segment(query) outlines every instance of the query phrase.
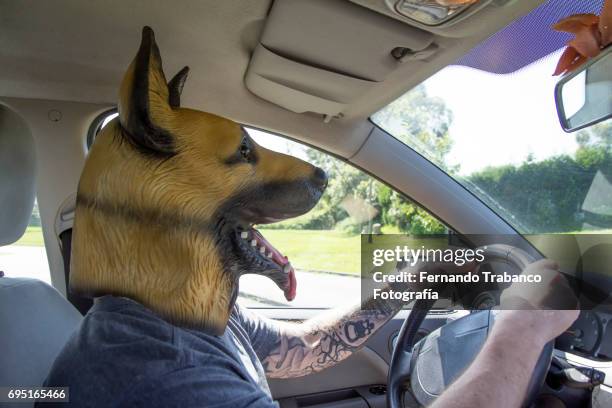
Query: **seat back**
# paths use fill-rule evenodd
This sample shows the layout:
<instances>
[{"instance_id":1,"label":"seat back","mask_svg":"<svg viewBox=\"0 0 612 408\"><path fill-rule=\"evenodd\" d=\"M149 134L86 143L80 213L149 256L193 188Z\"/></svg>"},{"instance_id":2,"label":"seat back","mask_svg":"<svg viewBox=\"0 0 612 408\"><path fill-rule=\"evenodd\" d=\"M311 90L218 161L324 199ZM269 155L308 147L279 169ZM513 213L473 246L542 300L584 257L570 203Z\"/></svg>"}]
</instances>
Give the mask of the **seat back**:
<instances>
[{"instance_id":1,"label":"seat back","mask_svg":"<svg viewBox=\"0 0 612 408\"><path fill-rule=\"evenodd\" d=\"M35 181L36 165L34 140L25 121L17 114L5 106L0 105L0 246L11 244L22 236L28 224L33 208L35 197Z\"/></svg>"},{"instance_id":2,"label":"seat back","mask_svg":"<svg viewBox=\"0 0 612 408\"><path fill-rule=\"evenodd\" d=\"M0 277L0 387L24 387L41 386L47 375L56 357L83 317L60 293L50 286L40 281L32 279ZM29 222L35 197L36 156L34 139L26 122L15 111L0 103L0 246L12 244L22 236ZM0 402L0 408L16 405ZM21 407L33 406L33 404L17 404Z\"/></svg>"},{"instance_id":3,"label":"seat back","mask_svg":"<svg viewBox=\"0 0 612 408\"><path fill-rule=\"evenodd\" d=\"M0 282L0 386L13 386L17 387L34 386L41 386L47 375L56 357L68 339L78 326L82 318L81 314L54 288L36 279L1 277ZM0 402L0 408L9 406ZM29 404L18 404L25 408Z\"/></svg>"}]
</instances>

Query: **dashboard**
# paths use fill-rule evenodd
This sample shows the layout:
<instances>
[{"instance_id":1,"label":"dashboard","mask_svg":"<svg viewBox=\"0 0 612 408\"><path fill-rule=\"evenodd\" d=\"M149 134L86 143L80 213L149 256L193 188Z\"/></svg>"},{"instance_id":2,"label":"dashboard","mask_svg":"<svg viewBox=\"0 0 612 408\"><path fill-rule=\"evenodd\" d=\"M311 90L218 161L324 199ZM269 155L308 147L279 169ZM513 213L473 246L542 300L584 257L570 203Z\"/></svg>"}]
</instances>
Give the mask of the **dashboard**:
<instances>
[{"instance_id":1,"label":"dashboard","mask_svg":"<svg viewBox=\"0 0 612 408\"><path fill-rule=\"evenodd\" d=\"M592 360L606 362L612 362L612 308L609 303L601 303L591 310L583 310L572 326L555 340L555 349ZM499 304L502 288L491 285L478 287L470 296L466 296L467 302L463 306L471 310L477 310L488 309ZM581 272L581 279L589 284L587 291L580 293L588 299L594 295L606 295L611 291L610 287L611 283L609 269L601 267L595 270L604 270L605 274ZM491 263L488 267L495 271L507 270L511 273L520 273L520 271L514 271L509 264ZM595 293L593 288L597 288L602 293Z\"/></svg>"},{"instance_id":2,"label":"dashboard","mask_svg":"<svg viewBox=\"0 0 612 408\"><path fill-rule=\"evenodd\" d=\"M612 361L612 313L597 311L582 311L578 318L570 328L556 340L555 347L560 350L585 357L602 361Z\"/></svg>"}]
</instances>

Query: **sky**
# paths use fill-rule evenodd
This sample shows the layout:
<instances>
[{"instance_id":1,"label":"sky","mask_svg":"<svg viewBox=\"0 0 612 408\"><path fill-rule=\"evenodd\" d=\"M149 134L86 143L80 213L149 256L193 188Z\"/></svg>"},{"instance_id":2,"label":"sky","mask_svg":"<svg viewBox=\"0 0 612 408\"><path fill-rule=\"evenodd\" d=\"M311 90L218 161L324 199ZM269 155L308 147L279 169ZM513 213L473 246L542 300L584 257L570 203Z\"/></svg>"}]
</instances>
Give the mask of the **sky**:
<instances>
[{"instance_id":1,"label":"sky","mask_svg":"<svg viewBox=\"0 0 612 408\"><path fill-rule=\"evenodd\" d=\"M454 144L446 160L451 164L460 164L460 175L467 175L488 166L496 166L506 164L521 164L531 153L537 161L559 154L573 154L578 147L573 134L564 133L559 123L554 100L554 88L559 78L552 75L561 51L552 54L514 73L506 75L493 74L463 66L449 66L426 81L425 85L428 95L440 97L452 111L454 119L449 131Z\"/></svg>"},{"instance_id":2,"label":"sky","mask_svg":"<svg viewBox=\"0 0 612 408\"><path fill-rule=\"evenodd\" d=\"M296 142L263 131L252 129L248 129L249 135L260 145L268 149L287 154L297 157L303 160L308 160L307 158L306 151L307 147Z\"/></svg>"}]
</instances>

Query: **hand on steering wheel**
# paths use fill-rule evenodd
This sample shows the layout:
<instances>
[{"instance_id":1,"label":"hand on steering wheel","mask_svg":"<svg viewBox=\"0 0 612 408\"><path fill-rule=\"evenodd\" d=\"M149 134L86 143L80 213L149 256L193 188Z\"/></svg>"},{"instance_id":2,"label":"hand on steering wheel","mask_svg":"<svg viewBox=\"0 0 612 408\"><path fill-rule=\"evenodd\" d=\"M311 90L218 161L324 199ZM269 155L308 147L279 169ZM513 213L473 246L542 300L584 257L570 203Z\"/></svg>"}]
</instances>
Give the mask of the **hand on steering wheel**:
<instances>
[{"instance_id":1,"label":"hand on steering wheel","mask_svg":"<svg viewBox=\"0 0 612 408\"><path fill-rule=\"evenodd\" d=\"M502 307L506 309L498 313L486 310L471 314L447 324L414 345L418 329L433 305L434 301L417 301L401 329L393 353L388 376L388 405L392 408L401 408L406 387L416 401L424 405L433 402L475 359L496 320L499 324L510 325L516 330L543 336L532 344L545 344L531 377L525 400L526 407L535 399L550 365L553 348L552 340L564 331L577 318L578 310L550 310L575 307L575 304L562 307L550 302L558 298L559 290L570 290L563 279L557 281L559 274L555 263L547 260L536 261L525 251L506 245L490 245L485 250L485 258L489 261L497 261L512 265L525 274L537 274L548 277L543 280L541 287L534 291L532 287L511 286L502 297ZM568 299L573 298L565 292L562 297Z\"/></svg>"}]
</instances>

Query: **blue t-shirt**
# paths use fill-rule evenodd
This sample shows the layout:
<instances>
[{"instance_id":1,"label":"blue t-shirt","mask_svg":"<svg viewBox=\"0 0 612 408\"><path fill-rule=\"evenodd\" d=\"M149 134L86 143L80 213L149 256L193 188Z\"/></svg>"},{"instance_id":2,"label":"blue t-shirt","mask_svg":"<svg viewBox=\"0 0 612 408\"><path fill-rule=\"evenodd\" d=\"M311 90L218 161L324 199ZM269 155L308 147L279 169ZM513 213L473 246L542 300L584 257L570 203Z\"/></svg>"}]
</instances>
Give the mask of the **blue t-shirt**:
<instances>
[{"instance_id":1,"label":"blue t-shirt","mask_svg":"<svg viewBox=\"0 0 612 408\"><path fill-rule=\"evenodd\" d=\"M135 301L126 298L107 296L98 299L81 324L58 356L44 386L69 386L69 404L57 404L58 407L246 407L277 407L271 397L260 359L267 354L265 337L278 335L275 328L264 319L257 318L251 312L236 305L231 314L226 331L221 337L172 325ZM55 404L43 403L44 408L51 408Z\"/></svg>"}]
</instances>

